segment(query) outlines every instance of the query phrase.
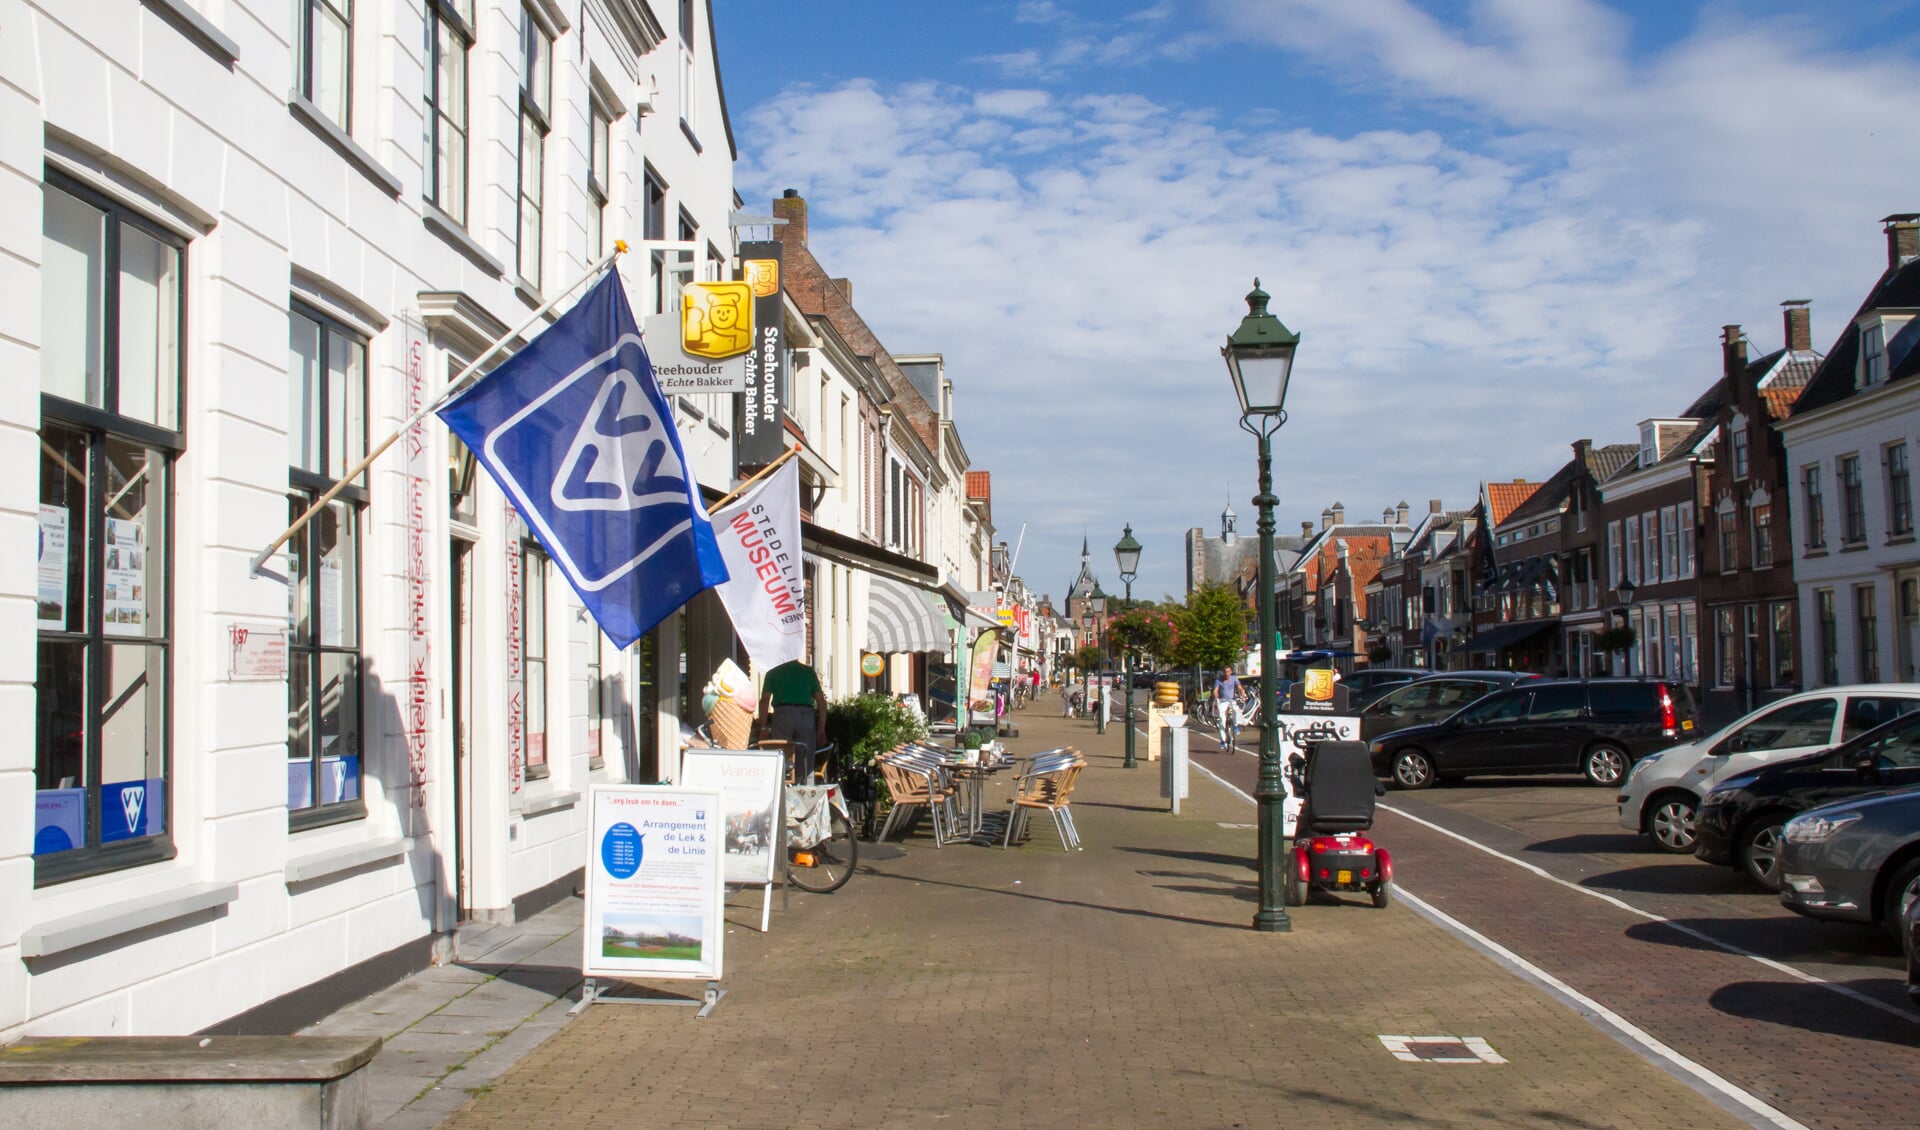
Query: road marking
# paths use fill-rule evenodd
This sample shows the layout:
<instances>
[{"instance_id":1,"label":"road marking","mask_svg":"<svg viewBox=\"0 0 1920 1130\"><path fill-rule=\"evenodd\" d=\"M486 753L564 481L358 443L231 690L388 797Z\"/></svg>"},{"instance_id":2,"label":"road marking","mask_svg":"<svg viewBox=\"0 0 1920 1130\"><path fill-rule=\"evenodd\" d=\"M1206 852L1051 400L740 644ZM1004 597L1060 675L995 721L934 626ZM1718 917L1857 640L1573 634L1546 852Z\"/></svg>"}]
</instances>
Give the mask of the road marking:
<instances>
[{"instance_id":1,"label":"road marking","mask_svg":"<svg viewBox=\"0 0 1920 1130\"><path fill-rule=\"evenodd\" d=\"M1509 1062L1495 1052L1483 1037L1424 1036L1406 1036L1381 1034L1376 1037L1398 1059L1404 1062L1448 1064L1481 1064L1504 1065Z\"/></svg>"},{"instance_id":2,"label":"road marking","mask_svg":"<svg viewBox=\"0 0 1920 1130\"><path fill-rule=\"evenodd\" d=\"M1687 1074L1770 1125L1785 1130L1809 1130L1805 1126L1702 1065L1679 1053L1636 1025L1496 942L1407 891L1396 882L1396 894L1422 915L1467 939L1512 968L1593 1014L1619 1033L1674 1068Z\"/></svg>"},{"instance_id":3,"label":"road marking","mask_svg":"<svg viewBox=\"0 0 1920 1130\"><path fill-rule=\"evenodd\" d=\"M1844 985L1840 985L1782 962L1767 958L1698 930L1632 905L1622 900L1555 876L1538 866L1500 851L1464 835L1390 805L1380 803L1379 808L1461 842L1518 867L1550 882L1599 900L1644 920L1662 925L1732 955L1746 958L1776 972L1808 984L1819 986L1912 1024L1920 1024L1920 1014L1889 1004Z\"/></svg>"}]
</instances>

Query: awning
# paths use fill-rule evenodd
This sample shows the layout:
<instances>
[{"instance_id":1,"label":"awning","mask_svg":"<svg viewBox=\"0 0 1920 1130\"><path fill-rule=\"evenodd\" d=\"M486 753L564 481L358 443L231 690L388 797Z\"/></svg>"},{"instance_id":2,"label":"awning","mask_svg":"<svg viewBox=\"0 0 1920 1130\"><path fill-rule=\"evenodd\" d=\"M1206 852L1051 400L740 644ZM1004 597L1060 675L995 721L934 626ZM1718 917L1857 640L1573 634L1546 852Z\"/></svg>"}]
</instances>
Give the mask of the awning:
<instances>
[{"instance_id":1,"label":"awning","mask_svg":"<svg viewBox=\"0 0 1920 1130\"><path fill-rule=\"evenodd\" d=\"M868 596L868 626L865 650L876 653L925 652L948 653L953 646L943 601L929 591L876 573L870 577Z\"/></svg>"},{"instance_id":2,"label":"awning","mask_svg":"<svg viewBox=\"0 0 1920 1130\"><path fill-rule=\"evenodd\" d=\"M1557 626L1559 621L1556 617L1495 625L1476 633L1468 643L1459 649L1471 653L1492 653L1528 640Z\"/></svg>"}]
</instances>

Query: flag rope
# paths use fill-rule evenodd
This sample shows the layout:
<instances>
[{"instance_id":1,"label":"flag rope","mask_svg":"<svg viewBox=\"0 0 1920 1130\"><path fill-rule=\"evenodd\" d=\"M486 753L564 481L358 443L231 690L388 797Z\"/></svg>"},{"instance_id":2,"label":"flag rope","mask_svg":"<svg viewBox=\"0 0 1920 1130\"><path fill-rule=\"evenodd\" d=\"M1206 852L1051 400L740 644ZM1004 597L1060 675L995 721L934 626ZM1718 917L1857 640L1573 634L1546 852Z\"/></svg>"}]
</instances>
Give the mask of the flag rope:
<instances>
[{"instance_id":1,"label":"flag rope","mask_svg":"<svg viewBox=\"0 0 1920 1130\"><path fill-rule=\"evenodd\" d=\"M506 343L535 324L560 302L611 267L628 248L625 241L615 240L613 249L573 283L556 294L536 310L520 325L500 336L455 376L439 394L409 417L343 475L265 548L250 560L249 576L257 576L265 562L282 546L334 500L345 487L361 475L404 434L437 410L471 383L481 366L495 355Z\"/></svg>"}]
</instances>

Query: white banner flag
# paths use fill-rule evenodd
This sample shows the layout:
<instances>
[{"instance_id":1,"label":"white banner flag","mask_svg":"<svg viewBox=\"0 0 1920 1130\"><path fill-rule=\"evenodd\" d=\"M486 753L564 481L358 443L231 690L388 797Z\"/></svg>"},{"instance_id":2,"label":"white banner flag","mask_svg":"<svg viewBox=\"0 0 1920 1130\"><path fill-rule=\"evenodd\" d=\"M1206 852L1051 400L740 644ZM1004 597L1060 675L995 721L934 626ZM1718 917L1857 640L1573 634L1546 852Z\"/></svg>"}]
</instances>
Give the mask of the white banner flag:
<instances>
[{"instance_id":1,"label":"white banner flag","mask_svg":"<svg viewBox=\"0 0 1920 1130\"><path fill-rule=\"evenodd\" d=\"M806 613L802 559L798 461L790 458L776 471L733 502L712 512L713 528L732 579L717 587L740 639L754 662L765 670L790 660L805 659Z\"/></svg>"}]
</instances>

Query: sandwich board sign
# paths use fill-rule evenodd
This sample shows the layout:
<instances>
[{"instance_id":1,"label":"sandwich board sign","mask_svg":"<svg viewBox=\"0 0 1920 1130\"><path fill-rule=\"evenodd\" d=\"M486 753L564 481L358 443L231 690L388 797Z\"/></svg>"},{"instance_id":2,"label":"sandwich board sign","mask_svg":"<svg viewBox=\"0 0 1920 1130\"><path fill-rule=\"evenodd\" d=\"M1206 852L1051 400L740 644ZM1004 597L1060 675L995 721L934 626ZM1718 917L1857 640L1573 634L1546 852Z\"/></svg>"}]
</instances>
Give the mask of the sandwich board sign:
<instances>
[{"instance_id":1,"label":"sandwich board sign","mask_svg":"<svg viewBox=\"0 0 1920 1130\"><path fill-rule=\"evenodd\" d=\"M682 754L681 783L691 788L716 789L721 795L722 876L727 886L763 888L761 932L768 930L771 888L783 844L776 842L776 830L783 828L782 794L786 759L781 749L738 750L688 749Z\"/></svg>"},{"instance_id":2,"label":"sandwich board sign","mask_svg":"<svg viewBox=\"0 0 1920 1130\"><path fill-rule=\"evenodd\" d=\"M593 785L589 794L589 832L582 973L588 978L578 1010L595 1001L704 1004L699 1014L704 1017L724 994L717 984L723 969L722 795L718 790L656 785ZM596 977L618 980L707 980L705 999L616 997L599 992Z\"/></svg>"}]
</instances>

